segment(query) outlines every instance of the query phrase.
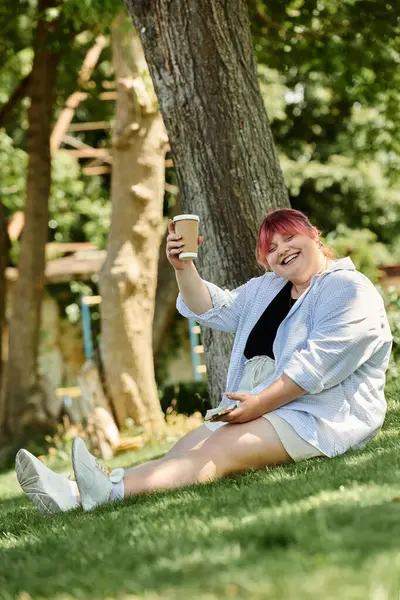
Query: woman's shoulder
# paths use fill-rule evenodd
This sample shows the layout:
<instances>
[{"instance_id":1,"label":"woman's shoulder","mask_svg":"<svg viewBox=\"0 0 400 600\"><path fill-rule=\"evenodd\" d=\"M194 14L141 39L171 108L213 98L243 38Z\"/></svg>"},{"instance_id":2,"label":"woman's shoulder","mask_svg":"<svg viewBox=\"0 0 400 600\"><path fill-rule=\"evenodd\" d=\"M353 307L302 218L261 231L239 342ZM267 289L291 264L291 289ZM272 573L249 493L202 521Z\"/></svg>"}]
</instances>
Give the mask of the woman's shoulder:
<instances>
[{"instance_id":1,"label":"woman's shoulder","mask_svg":"<svg viewBox=\"0 0 400 600\"><path fill-rule=\"evenodd\" d=\"M252 285L256 287L263 284L263 285L267 285L273 281L277 279L283 279L279 277L273 272L265 272L265 273L255 277L251 278L247 283Z\"/></svg>"},{"instance_id":2,"label":"woman's shoulder","mask_svg":"<svg viewBox=\"0 0 400 600\"><path fill-rule=\"evenodd\" d=\"M348 287L352 288L356 286L364 286L367 288L375 288L371 280L362 273L356 269L341 269L327 272L320 282L326 287L333 289L333 288Z\"/></svg>"},{"instance_id":3,"label":"woman's shoulder","mask_svg":"<svg viewBox=\"0 0 400 600\"><path fill-rule=\"evenodd\" d=\"M261 289L266 291L269 287L273 293L277 288L281 287L283 283L288 281L280 276L273 272L268 271L263 274L259 276L252 278L248 283L255 289Z\"/></svg>"},{"instance_id":4,"label":"woman's shoulder","mask_svg":"<svg viewBox=\"0 0 400 600\"><path fill-rule=\"evenodd\" d=\"M318 297L331 298L337 298L339 302L344 298L349 297L359 297L360 299L365 296L371 299L381 297L377 289L368 277L356 269L348 270L343 269L326 273L320 282L317 288Z\"/></svg>"}]
</instances>

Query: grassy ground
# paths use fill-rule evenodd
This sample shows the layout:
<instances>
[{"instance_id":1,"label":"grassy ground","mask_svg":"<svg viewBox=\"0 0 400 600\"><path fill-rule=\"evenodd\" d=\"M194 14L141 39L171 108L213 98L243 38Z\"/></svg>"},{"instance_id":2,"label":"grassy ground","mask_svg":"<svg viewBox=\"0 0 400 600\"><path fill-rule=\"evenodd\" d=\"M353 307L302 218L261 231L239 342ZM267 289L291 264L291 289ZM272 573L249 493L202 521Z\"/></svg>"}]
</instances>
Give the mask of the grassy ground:
<instances>
[{"instance_id":1,"label":"grassy ground","mask_svg":"<svg viewBox=\"0 0 400 600\"><path fill-rule=\"evenodd\" d=\"M133 498L86 513L79 509L69 514L44 517L21 495L13 472L0 474L0 599L54 598L65 600L72 598L123 598L131 600L173 600L234 598L284 600L336 599L353 600L400 600L400 386L386 391L390 409L383 431L365 450L329 460L317 459L287 466L250 472L210 484ZM123 466L159 455L167 449L158 447L123 457Z\"/></svg>"}]
</instances>

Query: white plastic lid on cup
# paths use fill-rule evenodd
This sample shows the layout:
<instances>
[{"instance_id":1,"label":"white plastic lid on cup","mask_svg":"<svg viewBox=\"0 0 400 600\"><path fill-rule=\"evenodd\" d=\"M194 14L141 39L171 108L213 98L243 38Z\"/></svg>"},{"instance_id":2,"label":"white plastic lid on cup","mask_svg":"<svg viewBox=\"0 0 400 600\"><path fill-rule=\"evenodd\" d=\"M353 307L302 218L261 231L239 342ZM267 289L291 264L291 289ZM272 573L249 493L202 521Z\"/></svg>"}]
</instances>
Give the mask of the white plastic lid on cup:
<instances>
[{"instance_id":1,"label":"white plastic lid on cup","mask_svg":"<svg viewBox=\"0 0 400 600\"><path fill-rule=\"evenodd\" d=\"M198 221L199 223L199 216L192 214L182 214L174 217L173 220L174 224L177 221L181 220L185 220L189 219Z\"/></svg>"}]
</instances>

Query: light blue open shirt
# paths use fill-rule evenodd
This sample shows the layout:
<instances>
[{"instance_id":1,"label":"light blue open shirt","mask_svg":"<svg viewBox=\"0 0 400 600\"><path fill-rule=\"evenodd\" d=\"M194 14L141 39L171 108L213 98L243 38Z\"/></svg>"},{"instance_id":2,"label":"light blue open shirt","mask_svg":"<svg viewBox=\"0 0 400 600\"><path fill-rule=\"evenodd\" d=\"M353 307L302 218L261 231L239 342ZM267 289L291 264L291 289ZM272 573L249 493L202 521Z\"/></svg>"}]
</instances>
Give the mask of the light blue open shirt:
<instances>
[{"instance_id":1,"label":"light blue open shirt","mask_svg":"<svg viewBox=\"0 0 400 600\"><path fill-rule=\"evenodd\" d=\"M382 297L369 279L357 270L349 256L335 261L323 273L313 276L309 287L298 299L280 325L273 346L275 361L275 373L252 390L251 394L257 394L269 386L284 373L307 392L274 412L292 426L302 438L330 457L341 454L352 447L363 447L379 430L383 423L386 411L386 402L384 394L385 376L389 361L393 340ZM271 301L288 281L271 271L253 279L231 291L222 289L210 282L203 280L210 292L213 308L201 314L194 313L186 306L180 292L175 307L183 316L194 319L204 326L235 334L228 372L225 391L237 391L243 374L245 361L244 350L250 332ZM231 403L223 394L220 407Z\"/></svg>"}]
</instances>

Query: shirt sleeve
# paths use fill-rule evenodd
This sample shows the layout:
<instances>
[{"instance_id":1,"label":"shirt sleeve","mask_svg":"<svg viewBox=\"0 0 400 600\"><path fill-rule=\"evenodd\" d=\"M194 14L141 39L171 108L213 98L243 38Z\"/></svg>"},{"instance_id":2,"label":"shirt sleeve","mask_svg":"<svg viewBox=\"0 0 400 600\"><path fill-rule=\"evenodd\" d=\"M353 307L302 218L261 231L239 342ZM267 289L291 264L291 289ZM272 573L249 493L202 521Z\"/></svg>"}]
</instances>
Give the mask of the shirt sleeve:
<instances>
[{"instance_id":1,"label":"shirt sleeve","mask_svg":"<svg viewBox=\"0 0 400 600\"><path fill-rule=\"evenodd\" d=\"M176 303L176 307L180 314L188 318L192 318L202 325L218 330L227 332L236 333L239 319L244 310L246 299L246 295L249 285L252 280L230 291L227 289L221 289L216 285L203 279L203 281L208 288L211 296L213 307L204 313L197 314L189 309L183 300L181 293L179 293Z\"/></svg>"},{"instance_id":2,"label":"shirt sleeve","mask_svg":"<svg viewBox=\"0 0 400 600\"><path fill-rule=\"evenodd\" d=\"M296 350L284 372L296 383L311 394L315 394L339 384L359 368L363 363L369 359L383 342L381 334L385 313L383 302L376 297L367 286L362 286L349 282L325 300L321 297L315 313L314 324L308 338L306 347L300 350Z\"/></svg>"}]
</instances>

